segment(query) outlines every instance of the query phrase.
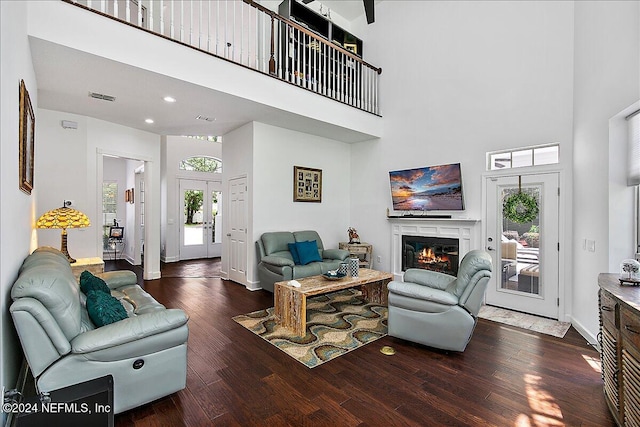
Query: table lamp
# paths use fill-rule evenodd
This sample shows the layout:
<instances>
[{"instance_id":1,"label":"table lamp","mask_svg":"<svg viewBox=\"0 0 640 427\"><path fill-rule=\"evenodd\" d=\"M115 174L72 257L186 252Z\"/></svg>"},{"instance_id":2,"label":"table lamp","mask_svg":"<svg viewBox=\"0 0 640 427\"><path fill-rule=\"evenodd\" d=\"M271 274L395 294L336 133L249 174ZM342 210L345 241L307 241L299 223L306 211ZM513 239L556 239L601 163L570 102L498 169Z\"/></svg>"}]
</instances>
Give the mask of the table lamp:
<instances>
[{"instance_id":1,"label":"table lamp","mask_svg":"<svg viewBox=\"0 0 640 427\"><path fill-rule=\"evenodd\" d=\"M90 221L84 213L69 207L61 207L49 211L45 213L37 220L36 227L40 229L62 229L61 242L61 251L67 258L70 263L74 263L76 260L69 255L67 247L67 228L82 228L90 226Z\"/></svg>"}]
</instances>

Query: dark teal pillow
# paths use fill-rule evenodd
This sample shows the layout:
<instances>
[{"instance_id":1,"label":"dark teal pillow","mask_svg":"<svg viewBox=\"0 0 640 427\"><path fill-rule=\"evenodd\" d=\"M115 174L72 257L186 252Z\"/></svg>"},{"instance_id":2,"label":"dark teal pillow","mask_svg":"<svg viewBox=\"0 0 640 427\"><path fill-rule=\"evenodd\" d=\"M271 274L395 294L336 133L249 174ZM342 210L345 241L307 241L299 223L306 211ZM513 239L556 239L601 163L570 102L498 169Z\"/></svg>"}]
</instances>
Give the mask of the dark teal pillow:
<instances>
[{"instance_id":1,"label":"dark teal pillow","mask_svg":"<svg viewBox=\"0 0 640 427\"><path fill-rule=\"evenodd\" d=\"M90 272L85 270L81 273L80 278L80 287L83 293L88 295L90 291L95 290L105 293L110 294L110 289L104 280L100 278L95 276Z\"/></svg>"},{"instance_id":2,"label":"dark teal pillow","mask_svg":"<svg viewBox=\"0 0 640 427\"><path fill-rule=\"evenodd\" d=\"M110 324L128 318L126 311L119 300L109 294L96 290L91 290L87 295L86 305L88 314L93 323L98 327Z\"/></svg>"},{"instance_id":3,"label":"dark teal pillow","mask_svg":"<svg viewBox=\"0 0 640 427\"><path fill-rule=\"evenodd\" d=\"M300 258L298 253L297 248L295 243L288 243L289 252L291 253L293 260L296 265L300 265Z\"/></svg>"},{"instance_id":4,"label":"dark teal pillow","mask_svg":"<svg viewBox=\"0 0 640 427\"><path fill-rule=\"evenodd\" d=\"M312 262L321 262L322 260L319 253L317 244L316 240L312 240L314 241L297 242L296 247L300 260L300 264L306 265Z\"/></svg>"}]
</instances>

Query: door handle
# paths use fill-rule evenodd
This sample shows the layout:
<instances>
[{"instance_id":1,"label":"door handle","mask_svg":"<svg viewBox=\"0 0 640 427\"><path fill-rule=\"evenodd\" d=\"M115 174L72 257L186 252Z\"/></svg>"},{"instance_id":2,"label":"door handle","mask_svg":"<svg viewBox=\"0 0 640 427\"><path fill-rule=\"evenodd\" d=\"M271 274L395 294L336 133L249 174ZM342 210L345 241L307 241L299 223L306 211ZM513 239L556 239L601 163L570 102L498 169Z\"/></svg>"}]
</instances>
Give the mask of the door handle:
<instances>
[{"instance_id":1,"label":"door handle","mask_svg":"<svg viewBox=\"0 0 640 427\"><path fill-rule=\"evenodd\" d=\"M227 237L231 237L231 233L227 233L226 235Z\"/></svg>"},{"instance_id":2,"label":"door handle","mask_svg":"<svg viewBox=\"0 0 640 427\"><path fill-rule=\"evenodd\" d=\"M487 248L488 251L494 251L495 249L493 247L489 246Z\"/></svg>"}]
</instances>

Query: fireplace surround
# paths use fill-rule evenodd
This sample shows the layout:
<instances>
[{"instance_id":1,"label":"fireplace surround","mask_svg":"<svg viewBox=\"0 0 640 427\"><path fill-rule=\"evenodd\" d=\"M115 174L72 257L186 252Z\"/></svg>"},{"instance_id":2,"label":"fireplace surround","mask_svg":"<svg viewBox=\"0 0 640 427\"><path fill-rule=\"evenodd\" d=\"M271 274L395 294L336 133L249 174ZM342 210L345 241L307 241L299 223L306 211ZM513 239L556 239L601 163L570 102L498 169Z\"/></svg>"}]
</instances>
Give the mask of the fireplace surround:
<instances>
[{"instance_id":1,"label":"fireplace surround","mask_svg":"<svg viewBox=\"0 0 640 427\"><path fill-rule=\"evenodd\" d=\"M427 218L413 217L411 218L387 218L391 225L391 271L394 276L394 280L402 280L406 265L403 265L403 236L416 236L430 238L449 239L457 241L458 245L457 256L455 271L457 273L458 264L465 254L471 250L481 248L480 227L480 220L475 219L445 218ZM452 271L447 274L454 274Z\"/></svg>"}]
</instances>

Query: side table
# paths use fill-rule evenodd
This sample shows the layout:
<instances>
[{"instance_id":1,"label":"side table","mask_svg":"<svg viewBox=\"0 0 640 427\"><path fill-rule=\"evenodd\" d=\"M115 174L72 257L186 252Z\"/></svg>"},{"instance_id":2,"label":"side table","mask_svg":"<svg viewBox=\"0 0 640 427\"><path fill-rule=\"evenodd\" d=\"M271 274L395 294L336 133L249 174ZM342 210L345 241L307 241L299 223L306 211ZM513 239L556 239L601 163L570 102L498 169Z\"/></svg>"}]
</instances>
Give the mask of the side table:
<instances>
[{"instance_id":1,"label":"side table","mask_svg":"<svg viewBox=\"0 0 640 427\"><path fill-rule=\"evenodd\" d=\"M359 264L360 268L372 268L373 264L373 260L372 255L373 248L371 244L365 243L359 243L339 242L339 249L347 250L351 256L360 258Z\"/></svg>"},{"instance_id":2,"label":"side table","mask_svg":"<svg viewBox=\"0 0 640 427\"><path fill-rule=\"evenodd\" d=\"M70 264L72 271L78 281L81 273L86 270L93 274L98 274L104 272L104 262L101 258L97 257L90 258L78 258L75 263Z\"/></svg>"}]
</instances>

